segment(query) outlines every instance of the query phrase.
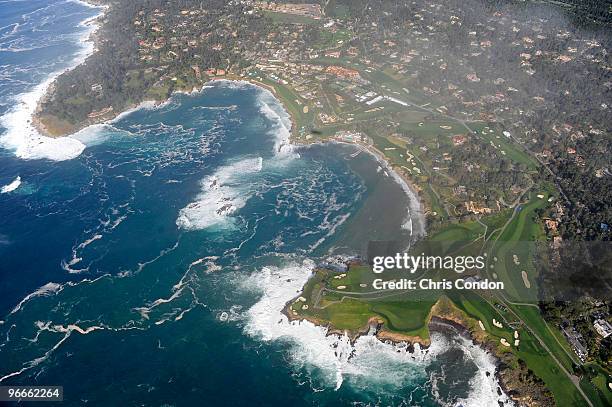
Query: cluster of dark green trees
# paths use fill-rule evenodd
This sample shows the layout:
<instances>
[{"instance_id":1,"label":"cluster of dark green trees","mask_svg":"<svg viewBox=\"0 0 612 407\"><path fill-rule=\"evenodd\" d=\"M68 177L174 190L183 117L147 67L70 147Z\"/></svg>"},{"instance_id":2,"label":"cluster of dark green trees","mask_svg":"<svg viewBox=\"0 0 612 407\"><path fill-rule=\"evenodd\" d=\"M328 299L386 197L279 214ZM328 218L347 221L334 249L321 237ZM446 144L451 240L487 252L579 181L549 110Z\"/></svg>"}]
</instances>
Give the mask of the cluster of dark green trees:
<instances>
[{"instance_id":1,"label":"cluster of dark green trees","mask_svg":"<svg viewBox=\"0 0 612 407\"><path fill-rule=\"evenodd\" d=\"M209 68L224 68L244 64L241 51L255 49L258 36L253 36L254 32L265 36L268 27L263 19L245 14L246 6L221 0L181 0L169 2L161 0L113 0L105 3L111 5L97 34L98 51L76 68L60 76L56 81L52 98L48 99L42 107L43 112L75 125L86 123L88 114L112 106L116 112L149 98L164 99L175 90L193 87L205 79L204 71ZM190 17L181 14L181 10L205 10L175 32L171 32ZM148 44L148 52L152 60L143 60L141 41ZM202 72L202 80L197 79L191 66L198 66ZM161 37L163 46L155 50L151 44ZM187 39L197 41L197 46L187 46ZM161 31L152 30L153 26L161 27ZM140 25L133 24L137 20L145 23ZM155 23L150 19L156 14ZM171 81L176 76L179 80ZM214 46L220 44L221 48Z\"/></svg>"},{"instance_id":2,"label":"cluster of dark green trees","mask_svg":"<svg viewBox=\"0 0 612 407\"><path fill-rule=\"evenodd\" d=\"M609 319L612 314L612 304L610 300L610 287L612 287L612 243L608 241L568 241L562 243L560 247L554 249L545 244L538 245L537 250L538 284L540 300L540 309L546 320L569 330L575 329L581 336L592 360L609 369L612 363L612 336L604 339L594 331L593 323L599 319ZM588 370L579 373L590 374Z\"/></svg>"}]
</instances>

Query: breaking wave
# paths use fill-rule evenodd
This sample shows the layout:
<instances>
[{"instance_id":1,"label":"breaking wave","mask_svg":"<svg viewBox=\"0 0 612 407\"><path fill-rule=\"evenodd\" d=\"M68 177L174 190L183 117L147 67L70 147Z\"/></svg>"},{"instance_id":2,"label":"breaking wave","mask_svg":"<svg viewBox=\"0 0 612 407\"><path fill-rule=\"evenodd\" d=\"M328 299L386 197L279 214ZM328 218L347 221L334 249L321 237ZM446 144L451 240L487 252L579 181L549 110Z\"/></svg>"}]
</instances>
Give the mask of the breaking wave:
<instances>
[{"instance_id":1,"label":"breaking wave","mask_svg":"<svg viewBox=\"0 0 612 407\"><path fill-rule=\"evenodd\" d=\"M180 210L176 223L178 227L187 230L199 230L213 227L227 228L235 225L235 219L231 216L246 204L248 200L254 193L252 178L254 174L261 172L263 165L263 160L260 156L256 158L244 158L227 165L221 167L211 176L206 177L201 183L202 191L196 198L196 200Z\"/></svg>"},{"instance_id":2,"label":"breaking wave","mask_svg":"<svg viewBox=\"0 0 612 407\"><path fill-rule=\"evenodd\" d=\"M481 348L472 344L464 338L459 337L457 343L467 357L477 366L478 370L470 381L471 391L467 398L459 400L459 405L470 406L492 406L499 405L499 401L505 406L511 406L515 405L505 393L500 394L497 392L500 387L499 383L494 374L487 375L487 372L491 372L495 371L496 366L494 357L486 352Z\"/></svg>"},{"instance_id":3,"label":"breaking wave","mask_svg":"<svg viewBox=\"0 0 612 407\"><path fill-rule=\"evenodd\" d=\"M364 391L372 391L379 395L397 396L399 390L406 385L419 386L421 391L430 391L444 405L458 405L479 407L486 405L498 405L498 400L507 405L512 405L506 395L498 396L497 389L499 385L493 374L486 374L496 370L495 360L481 348L460 337L450 339L432 331L432 344L427 348L422 348L416 343L412 351L407 344L382 343L374 335L363 335L352 344L348 336L330 335L326 328L317 326L308 321L291 321L281 312L287 303L298 295L316 267L313 261L305 260L301 262L294 261L282 267L265 267L242 282L242 289L259 291L262 298L245 313L246 322L243 330L247 335L265 342L277 342L287 344L291 363L296 372L306 372L313 388L318 390L329 389L337 390L346 385ZM427 369L436 359L454 347L458 347L479 370L469 382L469 396L462 400L447 403L438 393L436 381L428 378ZM415 400L403 400L411 403Z\"/></svg>"},{"instance_id":4,"label":"breaking wave","mask_svg":"<svg viewBox=\"0 0 612 407\"><path fill-rule=\"evenodd\" d=\"M17 157L24 159L49 159L55 161L61 161L75 158L83 152L85 145L80 141L71 137L64 137L54 138L43 136L34 126L33 117L39 102L55 79L67 69L52 73L41 83L29 91L15 96L14 107L0 118L0 123L6 130L0 137L0 145L14 152ZM68 70L81 64L94 50L94 46L89 37L97 28L94 22L96 17L102 14L102 9L97 16L87 18L79 26L86 29L82 31L78 44L80 48L70 65ZM93 6L87 4L88 8Z\"/></svg>"},{"instance_id":5,"label":"breaking wave","mask_svg":"<svg viewBox=\"0 0 612 407\"><path fill-rule=\"evenodd\" d=\"M272 168L284 164L289 160L299 157L290 141L291 128L292 124L290 116L271 92L259 86L256 101L260 112L268 119L270 126L266 136L273 137L274 145L271 158L258 157L254 158L248 157L239 159L218 169L213 175L207 177L201 182L202 192L197 196L196 200L180 210L176 223L178 227L187 230L200 230L214 227L224 229L235 227L236 218L232 216L245 205L249 198L254 194L261 183L261 177L256 178L256 174L261 173L264 166ZM255 86L247 82L222 80L214 83L233 89L244 89Z\"/></svg>"},{"instance_id":6,"label":"breaking wave","mask_svg":"<svg viewBox=\"0 0 612 407\"><path fill-rule=\"evenodd\" d=\"M294 158L299 157L296 151L296 147L290 143L291 132L293 125L291 116L272 92L266 88L246 81L220 80L215 80L214 83L230 89L239 89L257 88L258 92L257 99L257 103L260 113L266 117L271 124L269 133L274 139L274 152L277 158Z\"/></svg>"},{"instance_id":7,"label":"breaking wave","mask_svg":"<svg viewBox=\"0 0 612 407\"><path fill-rule=\"evenodd\" d=\"M295 148L290 142L292 123L290 115L285 111L283 107L271 92L262 88L260 92L257 100L260 111L272 124L272 128L271 132L274 138L274 151L276 155L283 157L295 157Z\"/></svg>"},{"instance_id":8,"label":"breaking wave","mask_svg":"<svg viewBox=\"0 0 612 407\"><path fill-rule=\"evenodd\" d=\"M11 192L17 189L21 185L22 181L20 176L17 176L12 182L8 184L3 186L0 190L0 193L3 194Z\"/></svg>"}]
</instances>

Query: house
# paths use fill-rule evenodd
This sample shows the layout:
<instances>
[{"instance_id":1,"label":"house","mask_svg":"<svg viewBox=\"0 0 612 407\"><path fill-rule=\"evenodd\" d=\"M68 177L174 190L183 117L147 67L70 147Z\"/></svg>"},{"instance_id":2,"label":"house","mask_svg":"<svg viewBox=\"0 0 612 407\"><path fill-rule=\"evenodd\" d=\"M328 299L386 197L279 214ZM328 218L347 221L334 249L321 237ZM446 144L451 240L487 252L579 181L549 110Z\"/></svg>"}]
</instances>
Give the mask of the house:
<instances>
[{"instance_id":1,"label":"house","mask_svg":"<svg viewBox=\"0 0 612 407\"><path fill-rule=\"evenodd\" d=\"M339 51L327 51L325 54L326 57L332 58L336 58L336 59L340 58L341 52Z\"/></svg>"},{"instance_id":2,"label":"house","mask_svg":"<svg viewBox=\"0 0 612 407\"><path fill-rule=\"evenodd\" d=\"M546 227L550 232L555 233L557 232L558 222L554 220L550 219L546 219L545 221Z\"/></svg>"},{"instance_id":3,"label":"house","mask_svg":"<svg viewBox=\"0 0 612 407\"><path fill-rule=\"evenodd\" d=\"M491 214L492 210L488 207L484 207L472 201L469 201L464 203L467 211L471 213L478 214Z\"/></svg>"},{"instance_id":4,"label":"house","mask_svg":"<svg viewBox=\"0 0 612 407\"><path fill-rule=\"evenodd\" d=\"M599 319L594 322L593 326L596 331L600 335L604 338L607 338L608 336L612 335L612 325L607 321L603 319Z\"/></svg>"},{"instance_id":5,"label":"house","mask_svg":"<svg viewBox=\"0 0 612 407\"><path fill-rule=\"evenodd\" d=\"M464 144L467 140L467 137L463 135L456 135L452 137L452 141L454 146L460 146Z\"/></svg>"},{"instance_id":6,"label":"house","mask_svg":"<svg viewBox=\"0 0 612 407\"><path fill-rule=\"evenodd\" d=\"M328 73L333 74L337 76L349 79L359 79L360 75L358 71L351 69L346 68L339 66L328 66L325 71Z\"/></svg>"},{"instance_id":7,"label":"house","mask_svg":"<svg viewBox=\"0 0 612 407\"><path fill-rule=\"evenodd\" d=\"M570 344L572 348L581 361L585 362L588 356L588 349L584 345L582 341L582 337L576 330L572 328L568 329L562 326L562 331L564 335Z\"/></svg>"}]
</instances>

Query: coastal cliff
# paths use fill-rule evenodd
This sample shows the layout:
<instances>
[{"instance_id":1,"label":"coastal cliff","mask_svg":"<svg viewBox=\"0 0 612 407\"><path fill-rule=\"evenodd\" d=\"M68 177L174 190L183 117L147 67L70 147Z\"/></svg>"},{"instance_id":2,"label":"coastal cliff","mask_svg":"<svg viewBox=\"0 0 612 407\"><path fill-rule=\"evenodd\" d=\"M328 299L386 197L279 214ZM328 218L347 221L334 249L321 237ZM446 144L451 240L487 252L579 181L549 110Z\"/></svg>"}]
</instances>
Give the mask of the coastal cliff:
<instances>
[{"instance_id":1,"label":"coastal cliff","mask_svg":"<svg viewBox=\"0 0 612 407\"><path fill-rule=\"evenodd\" d=\"M456 307L449 298L441 296L431 308L427 318L427 335L413 335L389 329L385 326L386 321L381 317L373 316L368 319L366 324L356 329L337 329L331 322L311 316L297 315L293 312L291 306L296 300L289 301L283 310L283 314L291 321L306 321L325 328L327 335L348 336L351 342L355 343L359 337L366 335L373 335L382 342L397 344L408 344L408 350L412 352L417 343L422 350L431 346L430 332L438 332L462 336L495 357L496 363L495 375L499 384L498 395L503 392L519 405L524 406L556 406L553 396L543 383L526 367L525 363L499 345L499 343L480 328L478 322Z\"/></svg>"}]
</instances>

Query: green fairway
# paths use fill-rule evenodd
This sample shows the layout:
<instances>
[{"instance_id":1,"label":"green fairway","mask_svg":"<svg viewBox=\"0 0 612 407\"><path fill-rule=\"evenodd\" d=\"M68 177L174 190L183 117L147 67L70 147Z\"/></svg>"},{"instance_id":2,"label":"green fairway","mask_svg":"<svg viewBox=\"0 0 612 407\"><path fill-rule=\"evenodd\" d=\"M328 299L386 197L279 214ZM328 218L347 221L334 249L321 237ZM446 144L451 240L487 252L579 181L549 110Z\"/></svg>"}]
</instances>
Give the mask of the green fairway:
<instances>
[{"instance_id":1,"label":"green fairway","mask_svg":"<svg viewBox=\"0 0 612 407\"><path fill-rule=\"evenodd\" d=\"M441 242L466 242L471 241L479 237L484 231L484 227L476 222L465 222L467 223L456 224L452 224L442 230L431 237L429 240Z\"/></svg>"},{"instance_id":2,"label":"green fairway","mask_svg":"<svg viewBox=\"0 0 612 407\"><path fill-rule=\"evenodd\" d=\"M573 370L572 365L574 361L568 354L569 346L563 347L556 341L549 331L537 308L524 306L511 306L511 307L519 316L540 338L563 365L570 372Z\"/></svg>"},{"instance_id":3,"label":"green fairway","mask_svg":"<svg viewBox=\"0 0 612 407\"><path fill-rule=\"evenodd\" d=\"M592 369L597 373L590 382L585 378L580 383L585 392L590 395L591 400L595 401L597 406L608 406L612 405L612 390L608 387L608 383L612 381L612 380L600 366L596 365L588 365L587 368Z\"/></svg>"},{"instance_id":4,"label":"green fairway","mask_svg":"<svg viewBox=\"0 0 612 407\"><path fill-rule=\"evenodd\" d=\"M530 170L536 170L540 164L533 157L529 155L518 145L511 139L504 135L502 131L493 129L493 124L486 125L482 122L477 124L468 124L482 139L487 141L492 144L494 148L498 150L502 156L506 157L517 163L525 165Z\"/></svg>"},{"instance_id":5,"label":"green fairway","mask_svg":"<svg viewBox=\"0 0 612 407\"><path fill-rule=\"evenodd\" d=\"M429 332L427 326L429 313L435 301L430 300L428 301L389 301L379 300L372 303L372 311L385 318L388 323L387 327L390 331L402 333L412 336L419 336L424 339L429 339Z\"/></svg>"},{"instance_id":6,"label":"green fairway","mask_svg":"<svg viewBox=\"0 0 612 407\"><path fill-rule=\"evenodd\" d=\"M517 352L517 356L524 360L532 371L546 383L547 388L551 390L559 406L585 406L585 401L570 380L551 359L549 355L529 333L523 333L521 341L521 350Z\"/></svg>"},{"instance_id":7,"label":"green fairway","mask_svg":"<svg viewBox=\"0 0 612 407\"><path fill-rule=\"evenodd\" d=\"M338 329L357 331L366 326L369 318L373 316L373 315L368 304L361 301L350 299L346 299L332 305L329 305L320 312L324 320L329 321L332 326Z\"/></svg>"},{"instance_id":8,"label":"green fairway","mask_svg":"<svg viewBox=\"0 0 612 407\"><path fill-rule=\"evenodd\" d=\"M547 204L548 193L543 193L545 198L538 198L535 193L531 193L528 204L518 206L515 210L514 217L510 223L506 225L496 242L492 243L489 253L490 266L494 266L489 270L489 274L496 274L498 279L506 283L506 294L509 298L518 301L534 301L537 297L537 289L535 285L536 270L533 264L534 244L542 235L542 227L535 219L535 210ZM522 271L526 271L529 281L529 288L523 279Z\"/></svg>"},{"instance_id":9,"label":"green fairway","mask_svg":"<svg viewBox=\"0 0 612 407\"><path fill-rule=\"evenodd\" d=\"M441 135L449 137L453 135L465 133L466 129L455 121L451 120L439 120L433 121L420 122L411 122L413 123L402 122L400 126L400 130L419 137L430 137L432 138L438 135Z\"/></svg>"},{"instance_id":10,"label":"green fairway","mask_svg":"<svg viewBox=\"0 0 612 407\"><path fill-rule=\"evenodd\" d=\"M501 351L511 351L519 358L524 361L533 372L544 381L553 394L559 406L584 406L584 401L571 381L550 357L548 353L527 330L519 327L520 337L520 344L518 348L512 346L508 348L499 345L499 339L504 338L512 344L514 329L509 327L507 323L514 324L518 322L509 312L504 312L500 309L491 306L483 297L479 297L472 293L464 293L460 295L452 297L455 304L469 316L483 322L486 332ZM495 327L492 323L493 317L498 321L503 321L504 328Z\"/></svg>"},{"instance_id":11,"label":"green fairway","mask_svg":"<svg viewBox=\"0 0 612 407\"><path fill-rule=\"evenodd\" d=\"M413 336L418 336L425 340L429 338L429 334L427 326L431 308L436 301L437 297L429 295L409 293L398 291L392 296L387 291L380 292L372 291L371 282L375 276L369 266L352 266L348 273L336 273L325 270L318 270L305 286L302 295L305 301L296 300L289 308L290 312L328 322L332 326L338 329L356 332L365 328L369 319L375 317L384 322L384 329L389 332Z\"/></svg>"}]
</instances>

